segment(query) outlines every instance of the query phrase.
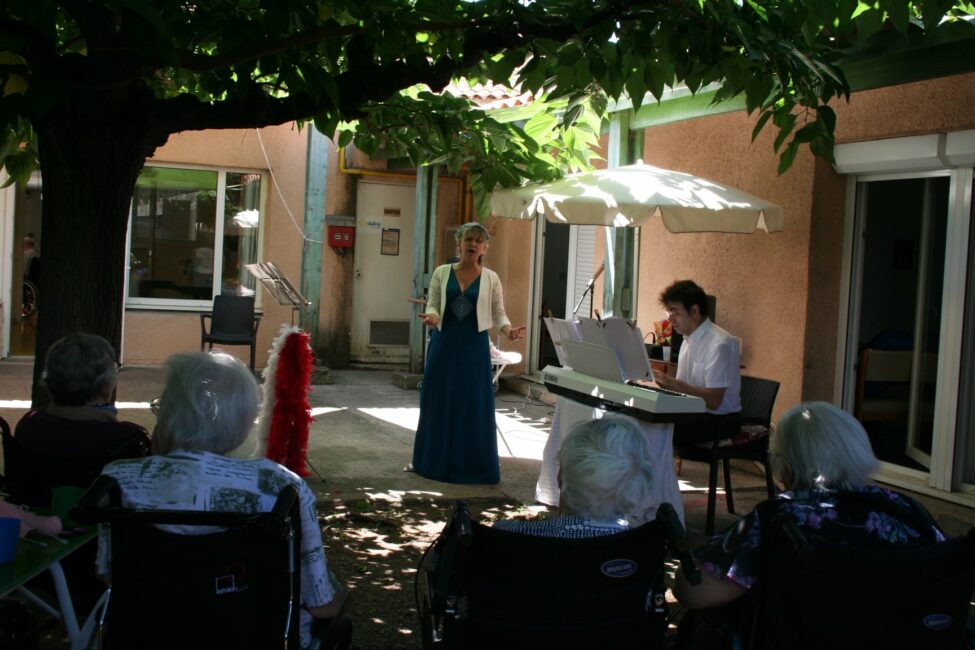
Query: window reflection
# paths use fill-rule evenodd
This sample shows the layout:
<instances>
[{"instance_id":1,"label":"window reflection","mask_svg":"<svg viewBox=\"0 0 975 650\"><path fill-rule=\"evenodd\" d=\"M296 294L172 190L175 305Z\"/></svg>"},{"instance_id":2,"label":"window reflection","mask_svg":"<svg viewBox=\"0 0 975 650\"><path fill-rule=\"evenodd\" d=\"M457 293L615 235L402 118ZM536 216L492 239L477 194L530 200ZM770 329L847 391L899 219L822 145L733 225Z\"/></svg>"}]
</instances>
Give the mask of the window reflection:
<instances>
[{"instance_id":1,"label":"window reflection","mask_svg":"<svg viewBox=\"0 0 975 650\"><path fill-rule=\"evenodd\" d=\"M263 178L261 174L150 166L144 169L137 182L133 199L128 297L136 299L158 299L160 304L175 301L210 301L215 292L249 295L255 295L255 280L244 267L259 260L258 246L261 220L260 205ZM222 232L220 246L215 244Z\"/></svg>"}]
</instances>

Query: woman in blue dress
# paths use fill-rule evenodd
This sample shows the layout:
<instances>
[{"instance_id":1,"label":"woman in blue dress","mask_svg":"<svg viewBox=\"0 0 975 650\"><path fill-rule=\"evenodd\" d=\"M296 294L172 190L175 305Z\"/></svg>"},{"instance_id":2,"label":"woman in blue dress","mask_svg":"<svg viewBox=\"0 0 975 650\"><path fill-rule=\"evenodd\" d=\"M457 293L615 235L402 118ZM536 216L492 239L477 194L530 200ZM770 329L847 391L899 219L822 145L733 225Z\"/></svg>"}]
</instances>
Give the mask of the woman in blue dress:
<instances>
[{"instance_id":1,"label":"woman in blue dress","mask_svg":"<svg viewBox=\"0 0 975 650\"><path fill-rule=\"evenodd\" d=\"M432 275L426 310L420 317L427 326L436 328L429 343L420 400L420 417L414 445L412 469L424 477L445 482L494 484L500 481L494 409L495 405L489 346L489 330L494 326L510 341L522 339L525 327L513 328L505 313L501 283L496 273L482 266L482 258L488 247L489 233L480 223L466 223L459 228L456 235L460 254L458 263L439 266Z\"/></svg>"}]
</instances>

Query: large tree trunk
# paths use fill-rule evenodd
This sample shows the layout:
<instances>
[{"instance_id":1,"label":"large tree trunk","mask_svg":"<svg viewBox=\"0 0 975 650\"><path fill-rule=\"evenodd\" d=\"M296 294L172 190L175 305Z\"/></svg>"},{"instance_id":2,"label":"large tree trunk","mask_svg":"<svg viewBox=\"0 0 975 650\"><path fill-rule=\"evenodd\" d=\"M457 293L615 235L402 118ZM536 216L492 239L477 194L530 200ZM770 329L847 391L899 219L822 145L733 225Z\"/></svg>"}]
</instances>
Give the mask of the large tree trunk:
<instances>
[{"instance_id":1,"label":"large tree trunk","mask_svg":"<svg viewBox=\"0 0 975 650\"><path fill-rule=\"evenodd\" d=\"M91 92L33 122L38 137L43 183L42 223L44 248L38 305L38 323L32 400L35 407L47 404L48 397L39 380L48 348L60 338L72 333L85 332L103 336L119 352L124 301L123 292L127 220L135 182L147 156L166 138L152 138L153 100L143 94L123 91L126 97L98 96Z\"/></svg>"}]
</instances>

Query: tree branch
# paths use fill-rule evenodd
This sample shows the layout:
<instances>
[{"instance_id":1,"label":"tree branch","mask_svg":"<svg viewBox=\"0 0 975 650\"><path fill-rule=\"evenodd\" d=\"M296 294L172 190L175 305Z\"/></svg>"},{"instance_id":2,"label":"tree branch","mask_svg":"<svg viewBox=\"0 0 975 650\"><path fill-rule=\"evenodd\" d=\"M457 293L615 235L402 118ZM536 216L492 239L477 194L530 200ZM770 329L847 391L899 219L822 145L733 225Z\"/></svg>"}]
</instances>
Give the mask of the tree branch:
<instances>
[{"instance_id":1,"label":"tree branch","mask_svg":"<svg viewBox=\"0 0 975 650\"><path fill-rule=\"evenodd\" d=\"M299 32L279 40L265 43L255 48L232 54L207 56L191 53L180 54L180 67L193 72L203 72L228 68L238 64L252 61L267 56L291 50L316 44L329 39L350 36L367 30L357 25L350 25L337 27L325 27L305 32Z\"/></svg>"},{"instance_id":2,"label":"tree branch","mask_svg":"<svg viewBox=\"0 0 975 650\"><path fill-rule=\"evenodd\" d=\"M287 97L275 98L258 91L208 104L188 94L159 102L160 127L167 133L214 128L257 128L308 118L337 110L343 119L350 120L360 117L366 103L385 100L402 88L421 83L439 89L446 85L460 66L454 61L445 59L438 63L419 70L400 64L370 69L369 83L363 83L361 74L347 72L335 78L341 105L337 107L326 93L316 97L303 93L294 93Z\"/></svg>"}]
</instances>

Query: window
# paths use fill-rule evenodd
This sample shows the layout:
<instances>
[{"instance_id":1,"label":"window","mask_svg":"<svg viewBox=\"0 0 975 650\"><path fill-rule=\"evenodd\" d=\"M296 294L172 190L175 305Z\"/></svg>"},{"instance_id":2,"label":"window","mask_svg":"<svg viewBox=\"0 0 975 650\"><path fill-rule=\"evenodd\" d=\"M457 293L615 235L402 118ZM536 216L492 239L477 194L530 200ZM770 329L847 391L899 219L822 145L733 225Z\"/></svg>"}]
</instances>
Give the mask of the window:
<instances>
[{"instance_id":1,"label":"window","mask_svg":"<svg viewBox=\"0 0 975 650\"><path fill-rule=\"evenodd\" d=\"M137 307L198 309L210 307L213 296L218 294L255 295L256 281L244 266L258 261L265 177L259 172L231 171L176 167L146 166L137 181L131 209L127 306Z\"/></svg>"}]
</instances>

